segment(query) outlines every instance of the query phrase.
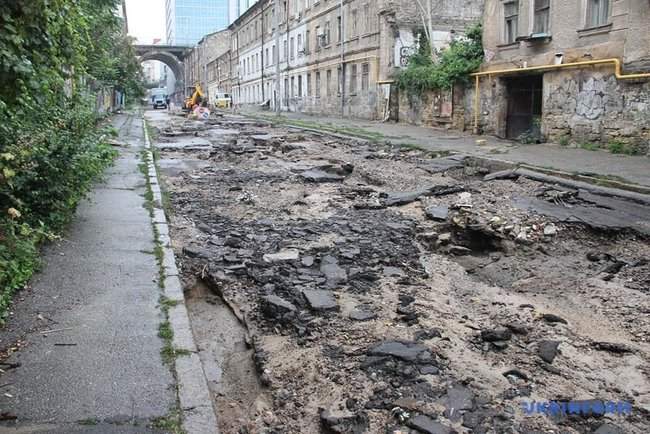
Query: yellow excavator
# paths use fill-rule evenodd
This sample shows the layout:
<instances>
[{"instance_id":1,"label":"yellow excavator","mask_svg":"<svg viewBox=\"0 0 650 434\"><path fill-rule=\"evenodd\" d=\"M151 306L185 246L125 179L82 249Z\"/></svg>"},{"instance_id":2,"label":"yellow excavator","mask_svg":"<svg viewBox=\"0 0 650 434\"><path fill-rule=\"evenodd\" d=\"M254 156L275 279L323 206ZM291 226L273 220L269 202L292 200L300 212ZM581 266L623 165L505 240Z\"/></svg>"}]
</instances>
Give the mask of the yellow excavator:
<instances>
[{"instance_id":1,"label":"yellow excavator","mask_svg":"<svg viewBox=\"0 0 650 434\"><path fill-rule=\"evenodd\" d=\"M187 111L191 111L194 106L201 103L205 96L199 83L196 83L193 88L194 90L192 96L185 99L183 110Z\"/></svg>"}]
</instances>

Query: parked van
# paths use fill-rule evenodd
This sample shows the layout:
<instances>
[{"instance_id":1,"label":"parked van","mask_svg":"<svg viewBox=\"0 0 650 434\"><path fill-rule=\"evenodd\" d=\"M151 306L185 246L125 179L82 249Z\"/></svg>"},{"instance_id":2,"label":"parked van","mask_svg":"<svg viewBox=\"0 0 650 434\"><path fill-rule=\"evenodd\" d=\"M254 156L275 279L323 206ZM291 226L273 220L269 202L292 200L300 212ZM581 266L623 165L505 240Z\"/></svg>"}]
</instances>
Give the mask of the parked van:
<instances>
[{"instance_id":1,"label":"parked van","mask_svg":"<svg viewBox=\"0 0 650 434\"><path fill-rule=\"evenodd\" d=\"M215 100L214 104L216 108L230 108L232 104L232 99L229 93L216 93L215 96Z\"/></svg>"}]
</instances>

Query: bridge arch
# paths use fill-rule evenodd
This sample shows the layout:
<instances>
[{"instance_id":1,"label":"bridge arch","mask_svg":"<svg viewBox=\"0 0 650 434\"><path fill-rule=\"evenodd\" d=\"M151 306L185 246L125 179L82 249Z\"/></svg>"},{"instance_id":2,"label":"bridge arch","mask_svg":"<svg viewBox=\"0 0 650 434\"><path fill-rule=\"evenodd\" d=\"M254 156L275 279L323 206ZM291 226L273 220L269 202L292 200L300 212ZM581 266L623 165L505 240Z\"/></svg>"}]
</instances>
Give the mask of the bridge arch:
<instances>
[{"instance_id":1,"label":"bridge arch","mask_svg":"<svg viewBox=\"0 0 650 434\"><path fill-rule=\"evenodd\" d=\"M184 78L184 70L183 63L174 55L168 52L162 51L150 51L140 56L140 62L151 61L153 60L161 62L168 66L173 73L181 89L183 88Z\"/></svg>"}]
</instances>

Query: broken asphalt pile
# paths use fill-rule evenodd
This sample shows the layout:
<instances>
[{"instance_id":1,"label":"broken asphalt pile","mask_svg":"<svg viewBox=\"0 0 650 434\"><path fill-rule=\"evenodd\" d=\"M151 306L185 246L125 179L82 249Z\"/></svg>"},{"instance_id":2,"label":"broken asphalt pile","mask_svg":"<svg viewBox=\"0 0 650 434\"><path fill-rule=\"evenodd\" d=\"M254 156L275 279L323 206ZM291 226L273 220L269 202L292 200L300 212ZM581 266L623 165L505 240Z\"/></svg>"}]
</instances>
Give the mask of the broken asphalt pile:
<instances>
[{"instance_id":1,"label":"broken asphalt pile","mask_svg":"<svg viewBox=\"0 0 650 434\"><path fill-rule=\"evenodd\" d=\"M641 433L650 431L649 330L650 247L648 243L650 209L648 205L514 176L495 177L467 157L455 155L433 155L293 130L230 115L203 123L174 118L158 120L160 164L171 200L173 245L179 254L184 282L188 288L200 281L226 302L246 326L263 395L254 405L232 398L231 406L248 406L237 421L228 421L228 409L220 409L224 432L236 425L240 432L291 433L439 433L470 432L521 433L554 432ZM522 402L586 400L629 401L635 406L631 416L571 415L525 415Z\"/></svg>"}]
</instances>

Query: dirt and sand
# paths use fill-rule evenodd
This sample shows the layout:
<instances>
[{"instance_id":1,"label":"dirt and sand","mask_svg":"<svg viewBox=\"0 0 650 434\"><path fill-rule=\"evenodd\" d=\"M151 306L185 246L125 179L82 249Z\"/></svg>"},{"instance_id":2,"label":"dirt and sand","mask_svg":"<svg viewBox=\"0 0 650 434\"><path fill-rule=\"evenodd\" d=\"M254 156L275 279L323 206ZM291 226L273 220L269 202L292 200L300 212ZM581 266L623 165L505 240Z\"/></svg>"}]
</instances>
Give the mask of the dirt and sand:
<instances>
[{"instance_id":1,"label":"dirt and sand","mask_svg":"<svg viewBox=\"0 0 650 434\"><path fill-rule=\"evenodd\" d=\"M485 181L488 170L463 156L426 153L306 132L229 115L202 122L151 112L148 121L155 129L158 160L167 193L172 242L179 261L194 332L217 407L221 433L452 433L650 433L650 244L650 206L518 177ZM590 414L527 415L523 403L586 400L629 402L634 406L630 415Z\"/></svg>"}]
</instances>

